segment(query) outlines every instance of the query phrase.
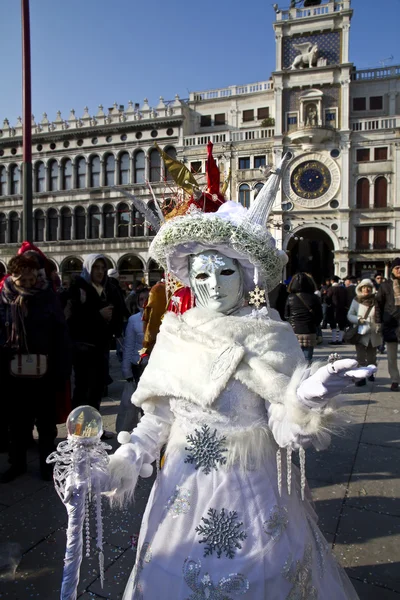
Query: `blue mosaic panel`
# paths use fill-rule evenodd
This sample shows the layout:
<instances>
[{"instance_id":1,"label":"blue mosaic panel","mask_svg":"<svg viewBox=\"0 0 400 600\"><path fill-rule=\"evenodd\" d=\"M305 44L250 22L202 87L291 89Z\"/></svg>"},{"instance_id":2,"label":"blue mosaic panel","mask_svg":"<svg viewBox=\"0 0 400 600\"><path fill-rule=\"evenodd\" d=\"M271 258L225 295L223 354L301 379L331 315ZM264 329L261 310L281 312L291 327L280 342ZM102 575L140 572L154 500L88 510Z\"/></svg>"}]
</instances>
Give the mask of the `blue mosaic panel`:
<instances>
[{"instance_id":1,"label":"blue mosaic panel","mask_svg":"<svg viewBox=\"0 0 400 600\"><path fill-rule=\"evenodd\" d=\"M290 67L295 57L301 53L293 46L304 43L317 44L319 52L318 56L327 59L327 64L329 65L340 64L340 31L335 31L318 34L288 37L284 37L283 42L283 69L291 68Z\"/></svg>"}]
</instances>

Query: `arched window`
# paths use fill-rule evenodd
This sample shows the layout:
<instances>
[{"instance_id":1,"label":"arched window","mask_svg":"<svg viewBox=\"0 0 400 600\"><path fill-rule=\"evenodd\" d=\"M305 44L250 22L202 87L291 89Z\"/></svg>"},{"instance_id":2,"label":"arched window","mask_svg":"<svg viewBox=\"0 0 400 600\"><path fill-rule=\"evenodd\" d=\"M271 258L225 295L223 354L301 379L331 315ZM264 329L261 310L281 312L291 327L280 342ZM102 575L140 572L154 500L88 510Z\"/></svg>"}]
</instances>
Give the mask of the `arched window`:
<instances>
[{"instance_id":1,"label":"arched window","mask_svg":"<svg viewBox=\"0 0 400 600\"><path fill-rule=\"evenodd\" d=\"M117 237L121 238L125 237L129 237L129 229L131 212L129 206L125 203L120 203L117 208Z\"/></svg>"},{"instance_id":2,"label":"arched window","mask_svg":"<svg viewBox=\"0 0 400 600\"><path fill-rule=\"evenodd\" d=\"M59 171L58 164L56 160L52 160L51 162L50 160L48 167L50 175L49 184L50 182L49 189L51 191L57 191L58 189Z\"/></svg>"},{"instance_id":3,"label":"arched window","mask_svg":"<svg viewBox=\"0 0 400 600\"><path fill-rule=\"evenodd\" d=\"M36 174L35 180L35 185L37 194L38 193L46 191L45 180L45 167L42 161L36 164L35 176Z\"/></svg>"},{"instance_id":4,"label":"arched window","mask_svg":"<svg viewBox=\"0 0 400 600\"><path fill-rule=\"evenodd\" d=\"M383 208L387 207L387 180L384 176L380 176L375 180L374 189L374 208Z\"/></svg>"},{"instance_id":5,"label":"arched window","mask_svg":"<svg viewBox=\"0 0 400 600\"><path fill-rule=\"evenodd\" d=\"M60 270L62 277L63 282L65 281L70 282L73 277L80 274L82 270L83 264L82 260L76 256L72 256L65 259L60 266Z\"/></svg>"},{"instance_id":6,"label":"arched window","mask_svg":"<svg viewBox=\"0 0 400 600\"><path fill-rule=\"evenodd\" d=\"M0 196L8 195L7 194L7 180L6 171L5 167L0 167Z\"/></svg>"},{"instance_id":7,"label":"arched window","mask_svg":"<svg viewBox=\"0 0 400 600\"><path fill-rule=\"evenodd\" d=\"M60 240L71 240L72 222L72 214L70 208L64 206L61 210L61 223Z\"/></svg>"},{"instance_id":8,"label":"arched window","mask_svg":"<svg viewBox=\"0 0 400 600\"><path fill-rule=\"evenodd\" d=\"M34 216L34 239L36 242L40 242L44 241L45 219L44 212L40 209L35 211Z\"/></svg>"},{"instance_id":9,"label":"arched window","mask_svg":"<svg viewBox=\"0 0 400 600\"><path fill-rule=\"evenodd\" d=\"M174 147L170 147L166 150L166 154L172 158L172 159L176 160L176 150ZM164 162L165 176L167 181L168 180L172 180L172 176L171 175L167 169Z\"/></svg>"},{"instance_id":10,"label":"arched window","mask_svg":"<svg viewBox=\"0 0 400 600\"><path fill-rule=\"evenodd\" d=\"M119 260L117 268L120 274L125 276L125 280L132 283L143 278L143 263L137 256L130 254L131 255L126 255Z\"/></svg>"},{"instance_id":11,"label":"arched window","mask_svg":"<svg viewBox=\"0 0 400 600\"><path fill-rule=\"evenodd\" d=\"M137 184L145 183L145 153L142 151L137 151L134 157L134 183L139 183Z\"/></svg>"},{"instance_id":12,"label":"arched window","mask_svg":"<svg viewBox=\"0 0 400 600\"><path fill-rule=\"evenodd\" d=\"M119 160L119 180L121 185L125 185L130 183L130 170L129 161L130 163L129 155L126 151L120 155Z\"/></svg>"},{"instance_id":13,"label":"arched window","mask_svg":"<svg viewBox=\"0 0 400 600\"><path fill-rule=\"evenodd\" d=\"M239 201L244 207L249 208L250 206L250 189L249 185L245 184L242 184L239 188Z\"/></svg>"},{"instance_id":14,"label":"arched window","mask_svg":"<svg viewBox=\"0 0 400 600\"><path fill-rule=\"evenodd\" d=\"M89 239L98 239L100 236L100 225L101 221L100 216L100 209L96 206L90 206L88 215L89 221L89 230L88 235Z\"/></svg>"},{"instance_id":15,"label":"arched window","mask_svg":"<svg viewBox=\"0 0 400 600\"><path fill-rule=\"evenodd\" d=\"M77 176L77 185L78 189L81 189L86 187L86 162L85 158L81 157L77 160L76 166Z\"/></svg>"},{"instance_id":16,"label":"arched window","mask_svg":"<svg viewBox=\"0 0 400 600\"><path fill-rule=\"evenodd\" d=\"M260 183L257 183L254 188L254 197L255 199L258 195L260 191L263 187L264 184Z\"/></svg>"},{"instance_id":17,"label":"arched window","mask_svg":"<svg viewBox=\"0 0 400 600\"><path fill-rule=\"evenodd\" d=\"M17 165L12 165L10 168L10 179L11 183L10 190L11 195L19 194L20 184L19 170Z\"/></svg>"},{"instance_id":18,"label":"arched window","mask_svg":"<svg viewBox=\"0 0 400 600\"><path fill-rule=\"evenodd\" d=\"M164 269L153 260L150 260L148 267L149 276L149 280L150 286L152 286L159 282L163 276Z\"/></svg>"},{"instance_id":19,"label":"arched window","mask_svg":"<svg viewBox=\"0 0 400 600\"><path fill-rule=\"evenodd\" d=\"M115 183L115 159L114 155L109 154L106 158L105 165L105 185L108 186L113 186Z\"/></svg>"},{"instance_id":20,"label":"arched window","mask_svg":"<svg viewBox=\"0 0 400 600\"><path fill-rule=\"evenodd\" d=\"M47 215L47 241L56 241L58 237L58 215L57 210L53 208L48 210Z\"/></svg>"},{"instance_id":21,"label":"arched window","mask_svg":"<svg viewBox=\"0 0 400 600\"><path fill-rule=\"evenodd\" d=\"M111 204L106 204L103 209L104 219L104 238L114 238L114 233L115 213L114 208Z\"/></svg>"},{"instance_id":22,"label":"arched window","mask_svg":"<svg viewBox=\"0 0 400 600\"><path fill-rule=\"evenodd\" d=\"M143 215L139 212L134 210L133 213L133 222L132 235L135 237L139 237L144 236L144 220L145 222Z\"/></svg>"},{"instance_id":23,"label":"arched window","mask_svg":"<svg viewBox=\"0 0 400 600\"><path fill-rule=\"evenodd\" d=\"M362 178L357 181L356 192L356 208L369 208L369 180L366 178Z\"/></svg>"},{"instance_id":24,"label":"arched window","mask_svg":"<svg viewBox=\"0 0 400 600\"><path fill-rule=\"evenodd\" d=\"M9 216L9 237L10 243L18 243L19 231L19 217L17 213L15 212L11 212Z\"/></svg>"},{"instance_id":25,"label":"arched window","mask_svg":"<svg viewBox=\"0 0 400 600\"><path fill-rule=\"evenodd\" d=\"M100 185L100 158L97 156L93 156L90 161L90 187L99 187Z\"/></svg>"},{"instance_id":26,"label":"arched window","mask_svg":"<svg viewBox=\"0 0 400 600\"><path fill-rule=\"evenodd\" d=\"M156 149L152 149L149 154L150 170L150 181L155 182L160 181L161 177L161 162L159 153Z\"/></svg>"},{"instance_id":27,"label":"arched window","mask_svg":"<svg viewBox=\"0 0 400 600\"><path fill-rule=\"evenodd\" d=\"M81 240L85 239L86 235L86 220L85 211L83 207L77 207L74 214L75 220L75 240Z\"/></svg>"},{"instance_id":28,"label":"arched window","mask_svg":"<svg viewBox=\"0 0 400 600\"><path fill-rule=\"evenodd\" d=\"M7 222L6 216L4 213L0 213L0 244L5 244L6 242Z\"/></svg>"},{"instance_id":29,"label":"arched window","mask_svg":"<svg viewBox=\"0 0 400 600\"><path fill-rule=\"evenodd\" d=\"M71 190L72 188L72 163L70 159L66 159L63 165L63 189L66 190Z\"/></svg>"}]
</instances>

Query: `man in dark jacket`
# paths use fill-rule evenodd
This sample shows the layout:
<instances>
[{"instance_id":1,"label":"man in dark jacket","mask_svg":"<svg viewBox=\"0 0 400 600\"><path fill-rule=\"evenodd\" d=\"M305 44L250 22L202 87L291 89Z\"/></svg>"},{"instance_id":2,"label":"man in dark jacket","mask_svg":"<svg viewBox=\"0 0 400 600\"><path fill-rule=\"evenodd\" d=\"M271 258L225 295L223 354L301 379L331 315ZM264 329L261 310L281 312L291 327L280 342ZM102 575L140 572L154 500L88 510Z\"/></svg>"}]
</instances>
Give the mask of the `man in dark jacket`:
<instances>
[{"instance_id":1,"label":"man in dark jacket","mask_svg":"<svg viewBox=\"0 0 400 600\"><path fill-rule=\"evenodd\" d=\"M398 344L400 337L400 257L396 257L392 263L391 268L392 279L384 282L380 286L376 296L376 305L375 320L383 336L383 340L387 345L388 369L390 378L392 382L391 387L392 391L399 391L400 376L397 361Z\"/></svg>"},{"instance_id":2,"label":"man in dark jacket","mask_svg":"<svg viewBox=\"0 0 400 600\"><path fill-rule=\"evenodd\" d=\"M82 405L89 405L99 410L103 389L107 383L108 369L108 355L113 336L120 337L122 333L123 315L121 309L120 297L114 286L108 281L106 260L104 256L96 254L90 254L85 259L82 272L80 277L76 277L69 290L69 298L66 309L69 328L73 344L73 362L75 377L75 385L72 401L73 408Z\"/></svg>"},{"instance_id":3,"label":"man in dark jacket","mask_svg":"<svg viewBox=\"0 0 400 600\"><path fill-rule=\"evenodd\" d=\"M332 331L332 339L330 344L342 344L343 342L344 330L347 324L347 304L348 300L345 286L340 285L338 276L333 276L331 280L332 284L327 293L326 298L330 323Z\"/></svg>"}]
</instances>

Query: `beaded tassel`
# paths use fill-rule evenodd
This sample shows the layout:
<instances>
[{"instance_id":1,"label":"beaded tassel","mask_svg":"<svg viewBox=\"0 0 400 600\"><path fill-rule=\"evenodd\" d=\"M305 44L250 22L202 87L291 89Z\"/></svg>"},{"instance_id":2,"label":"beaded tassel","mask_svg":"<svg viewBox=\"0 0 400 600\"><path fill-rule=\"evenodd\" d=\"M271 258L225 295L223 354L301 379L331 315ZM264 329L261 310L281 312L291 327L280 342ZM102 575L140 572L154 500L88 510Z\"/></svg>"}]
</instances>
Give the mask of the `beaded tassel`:
<instances>
[{"instance_id":1,"label":"beaded tassel","mask_svg":"<svg viewBox=\"0 0 400 600\"><path fill-rule=\"evenodd\" d=\"M305 452L304 448L300 447L299 451L300 467L301 489L301 497L304 502L305 495L304 493L305 491L306 480L305 469Z\"/></svg>"},{"instance_id":2,"label":"beaded tassel","mask_svg":"<svg viewBox=\"0 0 400 600\"><path fill-rule=\"evenodd\" d=\"M104 581L104 564L103 541L103 533L102 510L100 489L96 489L96 518L97 538L96 542L99 553L99 560L100 580L101 586L103 589Z\"/></svg>"},{"instance_id":3,"label":"beaded tassel","mask_svg":"<svg viewBox=\"0 0 400 600\"><path fill-rule=\"evenodd\" d=\"M282 467L281 454L281 450L279 447L276 454L277 468L277 469L278 491L280 496L282 495Z\"/></svg>"},{"instance_id":4,"label":"beaded tassel","mask_svg":"<svg viewBox=\"0 0 400 600\"><path fill-rule=\"evenodd\" d=\"M90 556L90 510L89 512L90 507L89 498L87 494L85 497L85 526L86 548L86 557L89 558Z\"/></svg>"},{"instance_id":5,"label":"beaded tassel","mask_svg":"<svg viewBox=\"0 0 400 600\"><path fill-rule=\"evenodd\" d=\"M287 450L287 483L288 495L292 494L291 493L291 488L292 468L292 463L291 459L292 455L292 449L288 447Z\"/></svg>"}]
</instances>

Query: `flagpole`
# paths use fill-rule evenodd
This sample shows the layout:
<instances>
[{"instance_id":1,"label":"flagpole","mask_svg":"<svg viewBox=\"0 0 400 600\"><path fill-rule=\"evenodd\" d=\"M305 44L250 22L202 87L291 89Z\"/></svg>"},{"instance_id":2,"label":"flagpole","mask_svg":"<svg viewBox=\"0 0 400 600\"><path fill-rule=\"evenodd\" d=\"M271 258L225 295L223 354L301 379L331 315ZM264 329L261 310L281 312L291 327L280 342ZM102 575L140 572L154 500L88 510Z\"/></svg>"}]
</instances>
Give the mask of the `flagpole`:
<instances>
[{"instance_id":1,"label":"flagpole","mask_svg":"<svg viewBox=\"0 0 400 600\"><path fill-rule=\"evenodd\" d=\"M29 0L21 0L22 28L22 73L23 117L23 152L22 175L23 213L22 223L23 241L33 241L33 234L32 213L33 209L32 188L32 119L31 96L31 59L30 34Z\"/></svg>"}]
</instances>

